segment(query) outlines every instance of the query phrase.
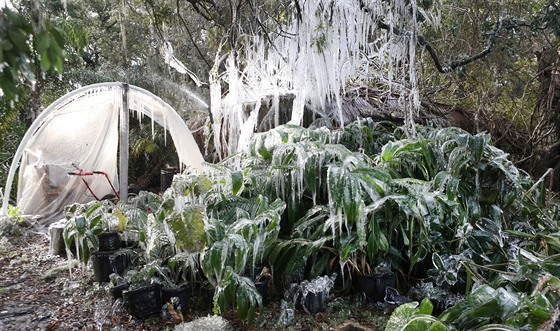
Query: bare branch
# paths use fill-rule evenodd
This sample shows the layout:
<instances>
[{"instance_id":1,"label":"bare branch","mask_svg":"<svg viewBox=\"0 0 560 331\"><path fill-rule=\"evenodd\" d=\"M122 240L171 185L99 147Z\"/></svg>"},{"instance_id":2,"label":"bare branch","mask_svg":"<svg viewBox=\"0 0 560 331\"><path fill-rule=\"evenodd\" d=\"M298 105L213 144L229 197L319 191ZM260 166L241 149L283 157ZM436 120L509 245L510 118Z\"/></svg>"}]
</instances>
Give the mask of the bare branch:
<instances>
[{"instance_id":1,"label":"bare branch","mask_svg":"<svg viewBox=\"0 0 560 331\"><path fill-rule=\"evenodd\" d=\"M437 70L441 73L448 73L452 71L457 68L461 67L478 60L483 58L489 54L492 50L495 45L498 36L501 29L501 22L498 22L498 26L496 30L492 32L490 37L488 46L482 51L472 56L465 59L453 61L447 65L443 66L436 51L430 43L421 35L417 35L417 43L422 46L426 48L432 59ZM385 30L390 30L397 35L401 35L403 33L400 30L394 27L392 28L387 24L383 22L378 22L378 27Z\"/></svg>"},{"instance_id":2,"label":"bare branch","mask_svg":"<svg viewBox=\"0 0 560 331\"><path fill-rule=\"evenodd\" d=\"M208 67L209 68L213 67L212 66L206 58L205 56L198 46L186 22L182 16L180 12L180 5L181 1L177 0L176 3L177 10L177 14L190 39L197 52L198 52L203 61L205 62Z\"/></svg>"}]
</instances>

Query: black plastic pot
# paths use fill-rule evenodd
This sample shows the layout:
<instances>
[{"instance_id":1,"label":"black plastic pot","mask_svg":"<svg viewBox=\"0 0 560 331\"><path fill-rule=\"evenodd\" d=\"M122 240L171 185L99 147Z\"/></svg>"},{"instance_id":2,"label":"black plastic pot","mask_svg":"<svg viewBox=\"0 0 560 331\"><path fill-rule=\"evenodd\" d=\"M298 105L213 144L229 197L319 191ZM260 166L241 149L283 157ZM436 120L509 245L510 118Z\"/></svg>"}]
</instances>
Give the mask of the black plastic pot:
<instances>
[{"instance_id":1,"label":"black plastic pot","mask_svg":"<svg viewBox=\"0 0 560 331\"><path fill-rule=\"evenodd\" d=\"M275 276L273 280L274 282L275 287L279 289L286 289L290 288L291 284L298 284L302 282L305 278L304 268L301 268L301 269L291 274L279 274L277 278L275 274Z\"/></svg>"},{"instance_id":2,"label":"black plastic pot","mask_svg":"<svg viewBox=\"0 0 560 331\"><path fill-rule=\"evenodd\" d=\"M121 248L121 242L119 234L116 232L106 232L98 235L99 247L99 251L113 251L118 249Z\"/></svg>"},{"instance_id":3,"label":"black plastic pot","mask_svg":"<svg viewBox=\"0 0 560 331\"><path fill-rule=\"evenodd\" d=\"M308 292L303 303L306 311L312 314L317 314L315 313L326 311L326 300L328 296L328 292L318 292L316 293L312 292Z\"/></svg>"},{"instance_id":4,"label":"black plastic pot","mask_svg":"<svg viewBox=\"0 0 560 331\"><path fill-rule=\"evenodd\" d=\"M109 258L112 270L112 272L116 273L119 275L123 275L125 270L129 266L130 262L129 255L127 254L120 254L116 252L111 256Z\"/></svg>"},{"instance_id":5,"label":"black plastic pot","mask_svg":"<svg viewBox=\"0 0 560 331\"><path fill-rule=\"evenodd\" d=\"M178 172L175 168L164 168L166 169L161 169L161 175L160 188L161 192L163 192L168 188L170 187L175 174Z\"/></svg>"},{"instance_id":6,"label":"black plastic pot","mask_svg":"<svg viewBox=\"0 0 560 331\"><path fill-rule=\"evenodd\" d=\"M206 283L200 282L190 282L187 284L188 302L187 306L192 308L192 310L199 311L211 311L213 304L214 289Z\"/></svg>"},{"instance_id":7,"label":"black plastic pot","mask_svg":"<svg viewBox=\"0 0 560 331\"><path fill-rule=\"evenodd\" d=\"M191 290L187 287L181 287L183 288L175 289L169 289L163 288L161 292L162 292L162 302L164 303L171 302L171 298L175 297L179 298L179 302L181 309L182 312L185 313L187 312L188 303L189 299L189 290Z\"/></svg>"},{"instance_id":8,"label":"black plastic pot","mask_svg":"<svg viewBox=\"0 0 560 331\"><path fill-rule=\"evenodd\" d=\"M114 253L114 251L96 251L91 254L90 260L92 261L94 276L94 280L98 282L109 282L109 276L113 271L113 267L111 263L111 257Z\"/></svg>"},{"instance_id":9,"label":"black plastic pot","mask_svg":"<svg viewBox=\"0 0 560 331\"><path fill-rule=\"evenodd\" d=\"M110 288L110 292L112 296L115 300L123 297L123 291L128 289L130 285L129 283L124 283L126 284L121 284Z\"/></svg>"},{"instance_id":10,"label":"black plastic pot","mask_svg":"<svg viewBox=\"0 0 560 331\"><path fill-rule=\"evenodd\" d=\"M127 254L116 254L116 251L96 251L91 254L91 259L93 267L94 276L94 280L98 282L109 282L109 275L112 273L116 273L122 276L128 265L129 267L130 260Z\"/></svg>"},{"instance_id":11,"label":"black plastic pot","mask_svg":"<svg viewBox=\"0 0 560 331\"><path fill-rule=\"evenodd\" d=\"M417 262L414 266L409 272L408 276L411 281L416 281L428 278L427 271L433 268L432 258L432 254L430 252L424 259ZM410 270L410 259L407 254L403 254L404 266L405 270Z\"/></svg>"},{"instance_id":12,"label":"black plastic pot","mask_svg":"<svg viewBox=\"0 0 560 331\"><path fill-rule=\"evenodd\" d=\"M387 287L396 287L396 276L392 271L388 270L384 270L380 272L372 275L360 275L356 276L355 284L358 291L363 292L366 296L368 302L380 302L384 301L385 296Z\"/></svg>"},{"instance_id":13,"label":"black plastic pot","mask_svg":"<svg viewBox=\"0 0 560 331\"><path fill-rule=\"evenodd\" d=\"M264 281L255 281L254 283L257 290L261 295L263 305L267 303L268 301L269 284L267 280L262 280Z\"/></svg>"},{"instance_id":14,"label":"black plastic pot","mask_svg":"<svg viewBox=\"0 0 560 331\"><path fill-rule=\"evenodd\" d=\"M145 319L153 315L160 313L162 304L161 299L161 292L159 284L152 284L147 286L136 289L123 291L123 298L131 314L140 319Z\"/></svg>"}]
</instances>

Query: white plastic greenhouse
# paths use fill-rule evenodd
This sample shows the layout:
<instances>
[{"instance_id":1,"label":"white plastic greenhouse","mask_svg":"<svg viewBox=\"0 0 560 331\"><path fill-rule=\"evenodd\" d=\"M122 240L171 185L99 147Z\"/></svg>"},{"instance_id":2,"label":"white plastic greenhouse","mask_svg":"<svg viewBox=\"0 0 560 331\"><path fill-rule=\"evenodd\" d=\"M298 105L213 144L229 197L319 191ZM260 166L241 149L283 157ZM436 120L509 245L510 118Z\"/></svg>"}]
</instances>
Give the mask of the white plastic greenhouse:
<instances>
[{"instance_id":1,"label":"white plastic greenhouse","mask_svg":"<svg viewBox=\"0 0 560 331\"><path fill-rule=\"evenodd\" d=\"M1 215L6 215L14 177L18 168L17 207L26 215L39 215L38 225L47 225L57 220L64 206L76 202L84 203L117 191L122 196L127 197L128 177L128 133L129 113L133 112L140 118L147 116L167 130L173 140L181 165L200 170L204 161L201 153L189 129L183 120L172 107L150 92L135 86L117 82L90 85L71 92L58 99L42 112L27 131L18 148L11 165L5 189ZM81 171L89 176L72 176L68 174Z\"/></svg>"}]
</instances>

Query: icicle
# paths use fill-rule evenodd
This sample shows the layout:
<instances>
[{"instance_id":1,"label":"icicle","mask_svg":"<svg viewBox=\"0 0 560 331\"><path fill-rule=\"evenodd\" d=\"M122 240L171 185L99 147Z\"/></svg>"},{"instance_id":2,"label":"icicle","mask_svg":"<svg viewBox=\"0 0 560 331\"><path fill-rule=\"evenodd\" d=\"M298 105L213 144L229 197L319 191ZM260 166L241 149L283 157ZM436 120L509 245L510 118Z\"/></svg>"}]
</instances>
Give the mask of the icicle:
<instances>
[{"instance_id":1,"label":"icicle","mask_svg":"<svg viewBox=\"0 0 560 331\"><path fill-rule=\"evenodd\" d=\"M214 136L214 144L219 156L222 157L224 152L222 147L221 132L223 116L222 109L222 103L221 94L222 94L218 71L221 60L216 58L214 66L210 72L210 97L211 113L214 121L212 125Z\"/></svg>"},{"instance_id":2,"label":"icicle","mask_svg":"<svg viewBox=\"0 0 560 331\"><path fill-rule=\"evenodd\" d=\"M163 45L164 59L166 64L177 70L179 73L186 74L189 76L198 87L202 86L203 84L195 74L191 71L181 62L174 56L173 52L173 48L170 42L166 41Z\"/></svg>"},{"instance_id":3,"label":"icicle","mask_svg":"<svg viewBox=\"0 0 560 331\"><path fill-rule=\"evenodd\" d=\"M421 14L429 19L422 24L438 24L440 19L440 9L443 5L441 0L436 2L429 11L418 8L416 0L364 1L359 4L355 1L331 1L327 7L321 0L310 0L302 3L300 14L304 17L286 16L286 25L281 27L282 31L271 40L256 36L243 36L245 47L236 59L230 54L224 74L217 71L221 60L217 59L210 75L212 113L214 121L214 143L220 154L236 152L246 146L242 142L254 134L253 116L245 117L242 106L272 97L272 118L275 126L280 123L279 102L281 95L294 95L290 124L301 124L305 108L323 110L329 105L335 111L342 125L348 120L344 117L342 95L351 80L360 79L379 82L388 86L388 93L393 95L406 112L406 119L413 130L412 120L419 107L419 99L416 68L416 37L419 26L414 17ZM229 84L229 91L222 101L220 82L222 78ZM377 24L381 21L389 27L388 31L380 29ZM229 127L229 132L221 132L221 127ZM242 72L243 81L239 79ZM397 29L401 32L395 35Z\"/></svg>"}]
</instances>

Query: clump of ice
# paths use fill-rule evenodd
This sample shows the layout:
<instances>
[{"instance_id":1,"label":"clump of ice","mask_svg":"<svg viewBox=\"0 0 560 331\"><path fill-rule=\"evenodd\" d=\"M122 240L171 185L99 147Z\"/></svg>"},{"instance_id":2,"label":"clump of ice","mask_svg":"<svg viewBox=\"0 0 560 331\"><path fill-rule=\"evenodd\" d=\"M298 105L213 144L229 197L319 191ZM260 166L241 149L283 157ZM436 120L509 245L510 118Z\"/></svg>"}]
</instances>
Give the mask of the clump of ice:
<instances>
[{"instance_id":1,"label":"clump of ice","mask_svg":"<svg viewBox=\"0 0 560 331\"><path fill-rule=\"evenodd\" d=\"M174 329L176 331L223 331L232 330L231 326L229 325L228 321L221 317L216 315L208 316L193 320L193 321L176 325Z\"/></svg>"},{"instance_id":2,"label":"clump of ice","mask_svg":"<svg viewBox=\"0 0 560 331\"><path fill-rule=\"evenodd\" d=\"M302 302L305 302L306 298L309 293L317 294L322 293L323 297L328 297L330 291L334 286L334 282L336 278L336 273L331 276L326 276L318 277L310 281L304 280L298 285L296 285L296 289L295 293L294 300L301 298Z\"/></svg>"},{"instance_id":3,"label":"clump of ice","mask_svg":"<svg viewBox=\"0 0 560 331\"><path fill-rule=\"evenodd\" d=\"M288 301L282 300L281 303L281 309L280 313L279 318L276 324L276 329L284 329L288 327L292 323L294 319L295 313L294 307Z\"/></svg>"}]
</instances>

